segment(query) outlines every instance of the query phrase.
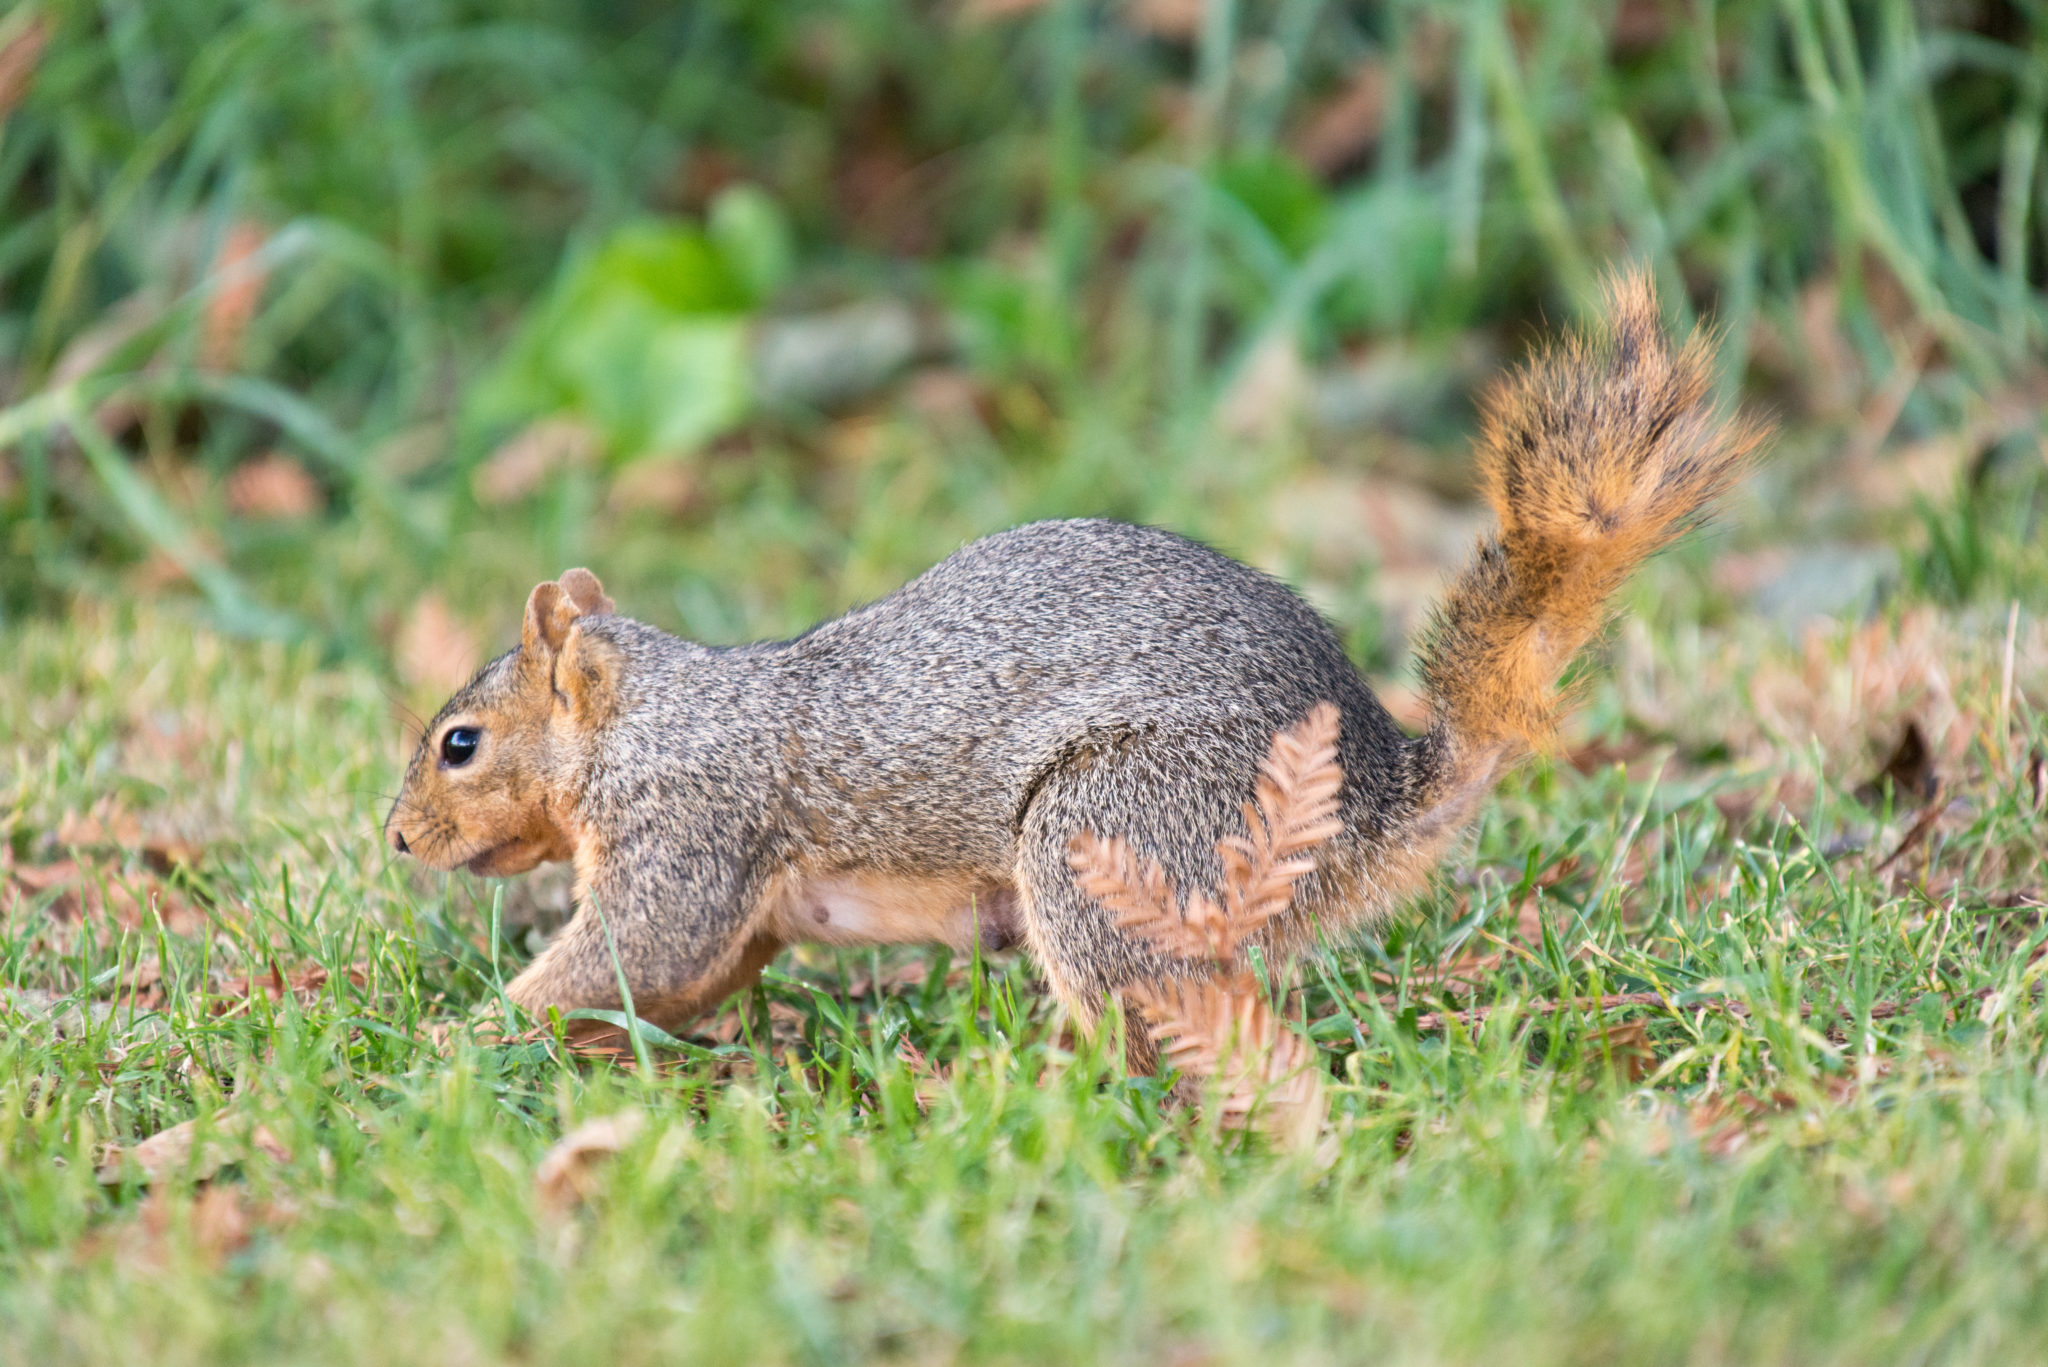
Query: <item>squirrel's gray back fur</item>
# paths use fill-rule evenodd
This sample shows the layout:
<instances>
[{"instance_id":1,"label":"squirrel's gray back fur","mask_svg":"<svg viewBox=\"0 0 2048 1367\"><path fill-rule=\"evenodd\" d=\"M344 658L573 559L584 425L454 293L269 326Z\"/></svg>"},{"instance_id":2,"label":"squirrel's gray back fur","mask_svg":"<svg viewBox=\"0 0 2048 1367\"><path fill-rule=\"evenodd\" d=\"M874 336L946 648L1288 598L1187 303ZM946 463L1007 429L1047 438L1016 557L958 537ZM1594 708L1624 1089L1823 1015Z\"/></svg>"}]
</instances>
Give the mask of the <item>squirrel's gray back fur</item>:
<instances>
[{"instance_id":1,"label":"squirrel's gray back fur","mask_svg":"<svg viewBox=\"0 0 2048 1367\"><path fill-rule=\"evenodd\" d=\"M1032 523L971 543L898 591L785 642L720 649L691 644L624 617L596 617L584 629L626 648L625 715L606 733L590 778L589 800L629 810L654 788L655 770L681 769L747 793L761 821L752 838L763 847L807 845L816 855L913 873L948 867L1006 873L1026 809L1046 776L1106 749L1159 742L1183 773L1185 792L1225 792L1233 814L1274 734L1324 699L1340 707L1346 826L1375 830L1404 792L1403 736L1351 664L1331 628L1287 586L1204 546L1166 531L1103 519ZM1212 853L1221 829L1187 830L1191 848Z\"/></svg>"}]
</instances>

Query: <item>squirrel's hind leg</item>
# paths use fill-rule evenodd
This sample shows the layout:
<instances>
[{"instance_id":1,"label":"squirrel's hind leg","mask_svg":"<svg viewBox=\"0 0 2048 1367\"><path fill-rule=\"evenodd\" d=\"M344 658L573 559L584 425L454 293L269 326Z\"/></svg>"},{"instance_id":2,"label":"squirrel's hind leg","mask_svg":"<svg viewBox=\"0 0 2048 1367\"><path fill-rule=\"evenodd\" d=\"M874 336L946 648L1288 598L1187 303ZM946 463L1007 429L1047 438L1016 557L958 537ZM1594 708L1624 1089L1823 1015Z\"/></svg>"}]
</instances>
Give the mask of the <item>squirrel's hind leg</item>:
<instances>
[{"instance_id":1,"label":"squirrel's hind leg","mask_svg":"<svg viewBox=\"0 0 2048 1367\"><path fill-rule=\"evenodd\" d=\"M1238 756L1239 747L1213 734L1183 746L1163 737L1077 756L1041 782L1022 818L1017 855L1016 881L1025 941L1053 993L1085 1031L1094 1029L1110 996L1133 984L1197 972L1115 926L1107 910L1078 887L1067 859L1071 840L1083 830L1127 839L1141 857L1158 859L1178 889L1215 888L1221 869L1214 850L1218 835L1242 825L1232 794L1248 786L1260 751ZM1132 1073L1154 1072L1157 1052L1139 1015L1126 1011L1126 1054ZM1242 759L1244 781L1191 770L1234 766Z\"/></svg>"}]
</instances>

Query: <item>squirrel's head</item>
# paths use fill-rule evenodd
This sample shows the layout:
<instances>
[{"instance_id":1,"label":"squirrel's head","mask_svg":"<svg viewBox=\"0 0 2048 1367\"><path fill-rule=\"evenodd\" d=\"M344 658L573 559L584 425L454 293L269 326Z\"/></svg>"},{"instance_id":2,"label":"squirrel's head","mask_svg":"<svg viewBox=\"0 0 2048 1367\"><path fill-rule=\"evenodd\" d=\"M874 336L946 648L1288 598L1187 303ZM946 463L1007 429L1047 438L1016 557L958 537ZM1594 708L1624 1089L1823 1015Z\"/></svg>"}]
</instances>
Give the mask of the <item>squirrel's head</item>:
<instances>
[{"instance_id":1,"label":"squirrel's head","mask_svg":"<svg viewBox=\"0 0 2048 1367\"><path fill-rule=\"evenodd\" d=\"M519 647L489 663L444 705L425 730L384 827L393 850L412 855L433 868L500 876L524 872L540 863L573 857L573 835L563 824L584 771L589 738L616 709L619 659L616 647L586 630L590 619L614 612L614 604L589 570L573 569L533 589L526 607Z\"/></svg>"}]
</instances>

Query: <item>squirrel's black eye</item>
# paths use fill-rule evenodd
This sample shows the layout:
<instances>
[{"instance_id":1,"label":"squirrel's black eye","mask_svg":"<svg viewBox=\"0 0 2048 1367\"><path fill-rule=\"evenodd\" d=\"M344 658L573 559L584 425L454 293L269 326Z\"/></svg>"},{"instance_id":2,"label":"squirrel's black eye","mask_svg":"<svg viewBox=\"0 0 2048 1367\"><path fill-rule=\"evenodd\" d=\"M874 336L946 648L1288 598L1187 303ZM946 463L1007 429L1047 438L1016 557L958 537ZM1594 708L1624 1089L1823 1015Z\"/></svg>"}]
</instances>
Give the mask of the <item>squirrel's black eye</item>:
<instances>
[{"instance_id":1,"label":"squirrel's black eye","mask_svg":"<svg viewBox=\"0 0 2048 1367\"><path fill-rule=\"evenodd\" d=\"M441 742L441 755L443 763L452 767L465 764L475 755L480 739L480 733L476 728L458 727L448 731Z\"/></svg>"}]
</instances>

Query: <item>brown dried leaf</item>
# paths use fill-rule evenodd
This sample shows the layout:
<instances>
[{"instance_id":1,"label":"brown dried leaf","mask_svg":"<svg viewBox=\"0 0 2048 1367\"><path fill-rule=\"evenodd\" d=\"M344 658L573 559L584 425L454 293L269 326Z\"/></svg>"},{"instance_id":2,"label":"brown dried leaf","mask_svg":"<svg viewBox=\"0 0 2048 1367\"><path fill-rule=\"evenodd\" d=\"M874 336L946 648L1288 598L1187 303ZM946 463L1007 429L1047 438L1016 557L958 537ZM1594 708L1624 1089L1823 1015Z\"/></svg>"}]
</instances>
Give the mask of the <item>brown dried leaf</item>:
<instances>
[{"instance_id":1,"label":"brown dried leaf","mask_svg":"<svg viewBox=\"0 0 2048 1367\"><path fill-rule=\"evenodd\" d=\"M1300 724L1277 735L1254 792L1274 858L1286 858L1306 850L1336 834L1341 827L1335 816L1342 773L1335 760L1339 721L1336 706L1327 702L1318 704Z\"/></svg>"},{"instance_id":2,"label":"brown dried leaf","mask_svg":"<svg viewBox=\"0 0 2048 1367\"><path fill-rule=\"evenodd\" d=\"M266 973L259 973L253 968L240 980L228 978L215 984L212 994L212 1008L216 1015L234 1009L237 1004L260 994L273 1002L281 1002L288 994L308 1006L317 999L331 976L326 966L316 964L294 971L288 979L274 960ZM353 963L344 970L344 977L357 989L367 986L369 979L367 968Z\"/></svg>"},{"instance_id":3,"label":"brown dried leaf","mask_svg":"<svg viewBox=\"0 0 2048 1367\"><path fill-rule=\"evenodd\" d=\"M143 847L144 838L139 820L133 813L108 800L102 800L86 813L67 811L59 822L55 838L61 846L94 849L129 850Z\"/></svg>"},{"instance_id":4,"label":"brown dried leaf","mask_svg":"<svg viewBox=\"0 0 2048 1367\"><path fill-rule=\"evenodd\" d=\"M143 873L125 874L67 859L45 864L7 864L0 868L0 910L11 916L24 901L55 890L57 894L48 904L47 911L58 922L72 923L107 918L126 931L152 927L159 917L168 931L182 936L194 933L206 924L205 915L174 889Z\"/></svg>"},{"instance_id":5,"label":"brown dried leaf","mask_svg":"<svg viewBox=\"0 0 2048 1367\"><path fill-rule=\"evenodd\" d=\"M201 368L220 371L232 369L238 357L243 336L260 303L268 272L253 260L267 241L266 229L251 220L241 220L228 229L212 269L220 284L208 302L202 319L199 351Z\"/></svg>"},{"instance_id":6,"label":"brown dried leaf","mask_svg":"<svg viewBox=\"0 0 2048 1367\"><path fill-rule=\"evenodd\" d=\"M219 1111L210 1118L208 1140L193 1157L200 1126L198 1117L174 1125L125 1150L110 1145L96 1171L97 1180L104 1185L119 1184L130 1161L140 1168L144 1182L153 1184L168 1176L187 1174L195 1181L209 1180L225 1163L235 1161L252 1147L280 1163L290 1162L291 1152L267 1127L240 1113Z\"/></svg>"},{"instance_id":7,"label":"brown dried leaf","mask_svg":"<svg viewBox=\"0 0 2048 1367\"><path fill-rule=\"evenodd\" d=\"M251 1238L251 1214L244 1202L242 1193L231 1186L210 1185L198 1194L193 1203L191 1218L192 1241L210 1267L217 1267L230 1255L246 1246Z\"/></svg>"},{"instance_id":8,"label":"brown dried leaf","mask_svg":"<svg viewBox=\"0 0 2048 1367\"><path fill-rule=\"evenodd\" d=\"M1803 1102L1789 1091L1776 1090L1763 1097L1745 1090L1726 1097L1709 1096L1680 1111L1686 1130L1707 1156L1718 1159L1729 1157L1765 1131L1771 1121L1799 1110ZM1831 1079L1824 1087L1824 1103L1840 1106L1852 1102L1857 1084L1847 1077ZM1671 1142L1668 1124L1651 1133L1646 1147L1654 1156L1666 1152ZM1819 1111L1808 1109L1803 1118L1809 1125L1819 1123Z\"/></svg>"},{"instance_id":9,"label":"brown dried leaf","mask_svg":"<svg viewBox=\"0 0 2048 1367\"><path fill-rule=\"evenodd\" d=\"M439 593L429 591L416 602L401 628L395 645L396 665L401 678L412 688L446 695L466 684L481 661L481 650L473 630L454 616Z\"/></svg>"},{"instance_id":10,"label":"brown dried leaf","mask_svg":"<svg viewBox=\"0 0 2048 1367\"><path fill-rule=\"evenodd\" d=\"M598 1163L626 1147L646 1125L645 1113L630 1109L584 1123L559 1140L542 1159L535 1172L535 1197L544 1211L555 1216L565 1215L594 1194Z\"/></svg>"},{"instance_id":11,"label":"brown dried leaf","mask_svg":"<svg viewBox=\"0 0 2048 1367\"><path fill-rule=\"evenodd\" d=\"M1639 1019L1603 1026L1597 1037L1604 1057L1611 1067L1628 1083L1638 1083L1656 1070L1659 1060L1648 1039L1648 1020Z\"/></svg>"},{"instance_id":12,"label":"brown dried leaf","mask_svg":"<svg viewBox=\"0 0 2048 1367\"><path fill-rule=\"evenodd\" d=\"M109 1243L118 1258L152 1268L167 1268L174 1260L196 1258L207 1268L216 1270L232 1255L247 1246L256 1229L281 1227L295 1220L298 1212L290 1202L273 1200L252 1203L246 1190L231 1184L214 1184L203 1187L187 1203L169 1187L158 1186L141 1206L136 1219L103 1235L88 1235L91 1244ZM181 1209L187 1240L175 1245L171 1239Z\"/></svg>"},{"instance_id":13,"label":"brown dried leaf","mask_svg":"<svg viewBox=\"0 0 2048 1367\"><path fill-rule=\"evenodd\" d=\"M40 59L49 39L50 23L32 9L17 10L8 21L0 21L0 125L31 89Z\"/></svg>"},{"instance_id":14,"label":"brown dried leaf","mask_svg":"<svg viewBox=\"0 0 2048 1367\"><path fill-rule=\"evenodd\" d=\"M186 1204L166 1187L160 1185L140 1207L136 1220L112 1239L119 1257L152 1268L166 1267L179 1253L195 1254L208 1269L217 1269L226 1258L247 1245L250 1235L250 1215L241 1193L233 1186L205 1186ZM180 1204L188 1205L189 1250L175 1249L170 1242Z\"/></svg>"},{"instance_id":15,"label":"brown dried leaf","mask_svg":"<svg viewBox=\"0 0 2048 1367\"><path fill-rule=\"evenodd\" d=\"M140 818L111 798L102 798L87 813L67 812L59 823L55 838L64 847L140 853L148 867L160 873L179 865L197 865L203 853L203 846L156 828L145 828Z\"/></svg>"},{"instance_id":16,"label":"brown dried leaf","mask_svg":"<svg viewBox=\"0 0 2048 1367\"><path fill-rule=\"evenodd\" d=\"M912 372L903 386L903 404L921 421L946 430L995 427L998 417L994 396L987 384L967 367L931 366Z\"/></svg>"},{"instance_id":17,"label":"brown dried leaf","mask_svg":"<svg viewBox=\"0 0 2048 1367\"><path fill-rule=\"evenodd\" d=\"M1611 742L1601 737L1573 747L1567 752L1565 758L1580 774L1589 774L1619 765L1624 767L1648 754L1652 747L1643 736L1630 731L1617 741Z\"/></svg>"},{"instance_id":18,"label":"brown dried leaf","mask_svg":"<svg viewBox=\"0 0 2048 1367\"><path fill-rule=\"evenodd\" d=\"M224 559L219 541L208 531L198 530L188 538L182 555L175 555L163 547L157 547L131 572L135 589L142 594L154 594L191 585L194 567L220 565Z\"/></svg>"},{"instance_id":19,"label":"brown dried leaf","mask_svg":"<svg viewBox=\"0 0 2048 1367\"><path fill-rule=\"evenodd\" d=\"M72 847L127 849L139 845L142 839L139 821L133 813L109 801L96 802L90 812L67 811L59 821L56 838L60 845Z\"/></svg>"},{"instance_id":20,"label":"brown dried leaf","mask_svg":"<svg viewBox=\"0 0 2048 1367\"><path fill-rule=\"evenodd\" d=\"M2027 770L2027 778L2031 799L2032 810L2038 815L2048 812L2048 751L2037 745L2030 752Z\"/></svg>"},{"instance_id":21,"label":"brown dried leaf","mask_svg":"<svg viewBox=\"0 0 2048 1367\"><path fill-rule=\"evenodd\" d=\"M273 451L236 467L226 482L225 495L229 510L239 517L273 520L294 520L313 516L323 509L324 496L319 485L302 466L281 452Z\"/></svg>"},{"instance_id":22,"label":"brown dried leaf","mask_svg":"<svg viewBox=\"0 0 2048 1367\"><path fill-rule=\"evenodd\" d=\"M1127 0L1122 7L1122 17L1126 26L1139 33L1171 42L1190 43L1199 38L1204 14L1204 0Z\"/></svg>"},{"instance_id":23,"label":"brown dried leaf","mask_svg":"<svg viewBox=\"0 0 2048 1367\"><path fill-rule=\"evenodd\" d=\"M15 864L9 859L5 866L7 882L17 887L27 896L34 896L54 888L65 887L78 881L81 875L79 866L73 859L40 864Z\"/></svg>"},{"instance_id":24,"label":"brown dried leaf","mask_svg":"<svg viewBox=\"0 0 2048 1367\"><path fill-rule=\"evenodd\" d=\"M511 503L536 491L550 474L562 469L589 465L602 448L602 434L585 420L563 415L537 420L501 445L476 470L471 481L476 500L489 507Z\"/></svg>"},{"instance_id":25,"label":"brown dried leaf","mask_svg":"<svg viewBox=\"0 0 2048 1367\"><path fill-rule=\"evenodd\" d=\"M1328 177L1353 164L1378 141L1383 124L1388 81L1385 63L1378 55L1369 55L1355 66L1348 81L1340 90L1317 106L1292 141L1293 153L1319 176Z\"/></svg>"},{"instance_id":26,"label":"brown dried leaf","mask_svg":"<svg viewBox=\"0 0 2048 1367\"><path fill-rule=\"evenodd\" d=\"M1723 1159L1740 1150L1762 1127L1762 1122L1770 1108L1746 1092L1727 1099L1710 1097L1674 1113L1667 1111L1662 1116L1663 1122L1652 1129L1645 1139L1645 1151L1654 1157L1663 1157L1671 1147L1673 1122L1682 1120L1685 1133L1697 1142L1702 1153L1711 1158Z\"/></svg>"},{"instance_id":27,"label":"brown dried leaf","mask_svg":"<svg viewBox=\"0 0 2048 1367\"><path fill-rule=\"evenodd\" d=\"M704 502L704 489L694 460L680 456L657 456L636 461L622 469L614 479L606 501L606 509L612 513L657 512L672 518L684 517Z\"/></svg>"},{"instance_id":28,"label":"brown dried leaf","mask_svg":"<svg viewBox=\"0 0 2048 1367\"><path fill-rule=\"evenodd\" d=\"M1672 22L1668 8L1658 0L1621 0L1613 14L1609 29L1609 39L1615 53L1625 55L1642 53L1656 49L1668 40Z\"/></svg>"}]
</instances>

